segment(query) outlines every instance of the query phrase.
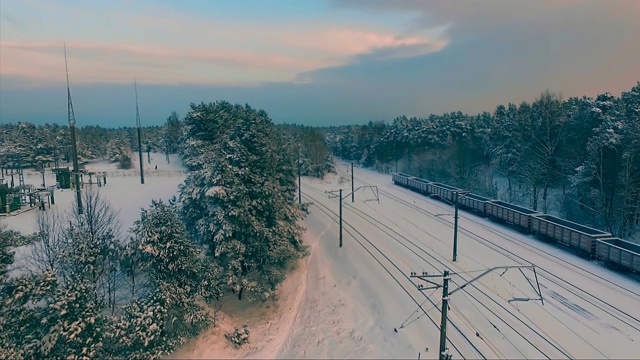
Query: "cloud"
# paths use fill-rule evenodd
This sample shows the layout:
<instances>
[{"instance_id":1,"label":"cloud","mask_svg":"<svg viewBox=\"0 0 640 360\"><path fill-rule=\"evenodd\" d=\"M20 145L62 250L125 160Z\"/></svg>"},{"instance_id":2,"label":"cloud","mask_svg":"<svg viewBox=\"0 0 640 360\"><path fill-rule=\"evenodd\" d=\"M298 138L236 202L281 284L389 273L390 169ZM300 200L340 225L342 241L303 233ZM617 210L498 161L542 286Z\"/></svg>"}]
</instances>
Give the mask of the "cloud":
<instances>
[{"instance_id":1,"label":"cloud","mask_svg":"<svg viewBox=\"0 0 640 360\"><path fill-rule=\"evenodd\" d=\"M627 91L640 79L640 23L640 1L540 0L490 0L458 2L422 0L344 0L332 2L326 14L298 18L297 13L281 21L255 13L231 19L216 15L219 5L208 13L190 13L181 8L146 7L144 1L128 4L120 0L63 7L35 0L28 1L37 7L11 13L21 28L12 28L3 21L0 48L1 97L0 116L1 121L36 120L49 121L52 113L66 122L62 39L67 39L70 75L78 122L109 124L132 122L133 77L137 75L143 121L161 123L173 109L184 114L190 102L227 100L266 109L274 120L319 125L358 123L383 119L389 120L404 113L420 116L457 110L468 112L492 111L500 103L531 101L545 89L562 92L565 97ZM38 13L41 4L45 13Z\"/></svg>"},{"instance_id":2,"label":"cloud","mask_svg":"<svg viewBox=\"0 0 640 360\"><path fill-rule=\"evenodd\" d=\"M379 61L382 61L417 56L439 51L443 49L447 45L447 41L433 41L431 42L424 42L420 43L376 48L367 53L357 55L353 58L356 63Z\"/></svg>"},{"instance_id":3,"label":"cloud","mask_svg":"<svg viewBox=\"0 0 640 360\"><path fill-rule=\"evenodd\" d=\"M266 51L246 49L142 45L137 44L106 42L72 41L67 42L69 62L74 64L72 71L80 82L128 82L135 73L141 80L151 83L207 83L212 84L247 83L273 81L293 81L297 73L359 61L367 61L410 56L440 50L447 42L415 37L407 38L398 38L388 35L359 31L330 29L319 32L279 37L279 43L284 45L286 49ZM44 80L62 80L64 76L62 69L63 60L62 45L61 41L0 41L0 57L3 65L0 71L2 75L24 76Z\"/></svg>"},{"instance_id":4,"label":"cloud","mask_svg":"<svg viewBox=\"0 0 640 360\"><path fill-rule=\"evenodd\" d=\"M640 13L640 2L636 0L618 0L605 3L600 0L498 0L466 1L462 3L454 1L426 0L405 0L401 1L385 0L331 0L332 7L339 9L351 8L382 13L387 12L399 12L415 14L414 29L445 24L451 25L451 31L458 34L482 31L490 31L500 27L515 27L533 22L537 23L540 27L551 26L555 29L577 25L587 27L590 20L610 22L620 21L637 24Z\"/></svg>"},{"instance_id":5,"label":"cloud","mask_svg":"<svg viewBox=\"0 0 640 360\"><path fill-rule=\"evenodd\" d=\"M412 56L440 50L446 45L446 40L423 33L402 35L400 30L372 24L347 24L331 21L308 21L294 20L280 23L244 20L215 19L159 6L152 9L134 9L124 14L117 7L95 8L82 4L65 10L81 23L72 24L62 20L67 16L59 7L35 0L31 2L33 11L47 11L51 29L56 29L57 35L23 33L16 29L4 31L0 43L1 76L20 76L44 82L64 80L61 40L55 38L66 33L74 34L67 42L70 68L77 82L129 82L135 74L142 82L155 83L226 84L249 85L277 81L298 81L298 74L322 68L333 67L351 63ZM76 27L82 27L84 31L78 32Z\"/></svg>"},{"instance_id":6,"label":"cloud","mask_svg":"<svg viewBox=\"0 0 640 360\"><path fill-rule=\"evenodd\" d=\"M395 13L411 14L414 18L406 33L420 32L427 28L446 25L445 36L448 41L446 49L428 56L420 56L420 64L414 63L415 68L405 67L405 72L417 72L446 73L451 82L455 82L465 71L445 66L447 62L457 61L456 56L464 59L463 67L476 69L478 63L485 63L488 58L493 59L486 72L492 72L495 67L497 77L484 79L479 84L477 98L484 98L487 92L495 92L510 100L518 101L533 97L546 88L564 93L569 96L594 95L601 91L619 92L630 88L640 77L640 67L637 60L640 56L640 0L623 0L606 2L591 0L489 0L460 2L432 0L335 0L330 2L334 9L358 10L374 14ZM307 77L332 77L332 71L310 72ZM402 78L400 67L386 69ZM342 76L349 76L338 67L333 72ZM360 73L357 69L348 68L353 77ZM508 69L509 77L505 77L502 69ZM446 59L440 64L432 58ZM469 89L459 88L461 95ZM373 73L380 74L378 70L369 70ZM518 71L528 76L519 76ZM513 99L516 94L521 99Z\"/></svg>"}]
</instances>

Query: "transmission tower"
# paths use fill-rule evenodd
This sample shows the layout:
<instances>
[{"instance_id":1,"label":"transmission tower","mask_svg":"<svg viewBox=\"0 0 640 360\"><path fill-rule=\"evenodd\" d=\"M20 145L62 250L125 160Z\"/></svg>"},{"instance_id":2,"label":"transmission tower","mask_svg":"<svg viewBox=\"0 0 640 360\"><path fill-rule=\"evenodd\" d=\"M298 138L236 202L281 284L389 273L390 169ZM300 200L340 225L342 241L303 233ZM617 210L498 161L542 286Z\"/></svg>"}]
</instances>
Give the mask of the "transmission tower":
<instances>
[{"instance_id":1,"label":"transmission tower","mask_svg":"<svg viewBox=\"0 0 640 360\"><path fill-rule=\"evenodd\" d=\"M134 78L135 95L136 101L136 124L137 128L138 150L139 156L140 170L141 184L144 184L143 161L142 149L141 140L141 124L140 120L138 104L137 87L137 82Z\"/></svg>"},{"instance_id":2,"label":"transmission tower","mask_svg":"<svg viewBox=\"0 0 640 360\"><path fill-rule=\"evenodd\" d=\"M81 186L80 181L78 160L75 127L76 122L74 113L70 91L69 81L67 60L66 49L66 43L63 43L64 47L65 65L67 86L68 100L68 121L70 130L72 150L73 164L74 168L73 169L77 199L78 216L83 214L83 210L81 194Z\"/></svg>"}]
</instances>

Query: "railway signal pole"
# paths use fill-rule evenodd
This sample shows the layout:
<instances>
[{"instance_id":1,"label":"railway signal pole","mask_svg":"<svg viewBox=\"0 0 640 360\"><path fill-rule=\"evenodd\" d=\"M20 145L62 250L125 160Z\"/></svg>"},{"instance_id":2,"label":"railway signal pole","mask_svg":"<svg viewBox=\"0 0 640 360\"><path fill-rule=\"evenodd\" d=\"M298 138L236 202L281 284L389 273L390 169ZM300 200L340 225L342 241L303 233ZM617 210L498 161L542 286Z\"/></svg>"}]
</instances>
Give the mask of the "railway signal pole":
<instances>
[{"instance_id":1,"label":"railway signal pole","mask_svg":"<svg viewBox=\"0 0 640 360\"><path fill-rule=\"evenodd\" d=\"M513 298L508 302L519 301L539 300L544 304L534 265L514 265L512 266L500 266L487 269L479 275L459 286L451 291L449 291L450 272L446 270L441 274L428 274L426 271L419 275L415 272L411 272L410 277L419 279L431 285L426 287L420 283L416 285L417 289L421 291L442 288L442 301L440 331L439 352L439 360L450 360L453 356L449 354L446 345L446 339L447 317L449 304L448 304L450 296L456 292L463 289L468 285L478 280L488 274L496 270L501 269L505 270L501 276L510 269L518 269L529 283L538 297L534 298ZM527 268L532 269L535 277L537 287L525 276L522 270ZM441 284L434 282L429 278L438 278L443 277L443 283Z\"/></svg>"}]
</instances>

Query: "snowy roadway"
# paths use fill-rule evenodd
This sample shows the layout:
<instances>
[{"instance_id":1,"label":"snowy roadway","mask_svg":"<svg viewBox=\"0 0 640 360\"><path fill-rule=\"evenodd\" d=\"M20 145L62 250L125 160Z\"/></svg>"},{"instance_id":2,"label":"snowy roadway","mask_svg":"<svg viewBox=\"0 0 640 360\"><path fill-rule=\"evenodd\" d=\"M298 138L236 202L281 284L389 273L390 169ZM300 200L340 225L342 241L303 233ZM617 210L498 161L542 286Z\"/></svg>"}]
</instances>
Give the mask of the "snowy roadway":
<instances>
[{"instance_id":1,"label":"snowy roadway","mask_svg":"<svg viewBox=\"0 0 640 360\"><path fill-rule=\"evenodd\" d=\"M530 269L497 270L450 296L448 347L454 358L638 358L640 351L640 283L526 235L465 212L460 212L458 240L458 262L452 262L453 219L451 206L393 185L390 176L357 168L355 186L378 185L381 203L375 202L371 189L356 191L354 204L348 195L343 201L344 248L338 248L338 199L329 199L325 191L343 188L343 197L351 192L350 177L346 164L341 164L338 176L328 176L325 181L306 178L303 182L303 201L314 202L305 224L312 248L306 290L287 341L277 356L283 358L317 357L414 358L438 358L441 289L421 291L415 287L420 281L409 277L411 272L435 274L448 270L452 271L450 292L488 268L513 265L535 265L544 303L537 299L535 277ZM508 301L515 299L532 299L528 301ZM431 278L440 284L442 278Z\"/></svg>"}]
</instances>

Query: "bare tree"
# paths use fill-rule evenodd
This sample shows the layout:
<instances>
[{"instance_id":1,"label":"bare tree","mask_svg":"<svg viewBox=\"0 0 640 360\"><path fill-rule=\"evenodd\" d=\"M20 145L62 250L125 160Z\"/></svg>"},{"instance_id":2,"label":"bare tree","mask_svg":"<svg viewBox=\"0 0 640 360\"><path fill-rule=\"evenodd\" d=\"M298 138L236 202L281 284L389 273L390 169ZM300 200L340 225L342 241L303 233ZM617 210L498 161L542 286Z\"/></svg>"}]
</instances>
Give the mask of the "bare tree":
<instances>
[{"instance_id":1,"label":"bare tree","mask_svg":"<svg viewBox=\"0 0 640 360\"><path fill-rule=\"evenodd\" d=\"M60 259L66 245L65 231L64 226L64 217L56 210L42 212L38 212L36 216L36 225L35 240L30 260L31 266L40 272L50 271L60 274Z\"/></svg>"},{"instance_id":2,"label":"bare tree","mask_svg":"<svg viewBox=\"0 0 640 360\"><path fill-rule=\"evenodd\" d=\"M84 210L82 215L75 215L70 222L71 226L66 233L67 243L63 261L67 279L76 279L81 278L86 280L94 286L94 301L98 303L107 300L107 304L113 314L115 310L117 293L124 281L124 277L120 270L120 261L123 254L123 246L121 242L121 222L119 218L119 211L115 210L107 200L96 191L89 188L83 195ZM75 207L72 213L77 214Z\"/></svg>"}]
</instances>

